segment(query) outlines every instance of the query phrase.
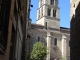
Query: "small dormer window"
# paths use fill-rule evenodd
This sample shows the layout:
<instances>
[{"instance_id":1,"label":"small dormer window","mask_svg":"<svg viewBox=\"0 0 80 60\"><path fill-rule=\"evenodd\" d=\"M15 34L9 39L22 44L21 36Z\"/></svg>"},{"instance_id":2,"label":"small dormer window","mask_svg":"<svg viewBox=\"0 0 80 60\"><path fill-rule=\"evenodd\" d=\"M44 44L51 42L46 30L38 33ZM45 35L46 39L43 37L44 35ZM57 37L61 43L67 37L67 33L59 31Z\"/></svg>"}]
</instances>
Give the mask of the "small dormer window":
<instances>
[{"instance_id":1,"label":"small dormer window","mask_svg":"<svg viewBox=\"0 0 80 60\"><path fill-rule=\"evenodd\" d=\"M50 3L52 6L54 4L54 0L51 0Z\"/></svg>"},{"instance_id":2,"label":"small dormer window","mask_svg":"<svg viewBox=\"0 0 80 60\"><path fill-rule=\"evenodd\" d=\"M56 10L53 10L53 17L56 17Z\"/></svg>"}]
</instances>

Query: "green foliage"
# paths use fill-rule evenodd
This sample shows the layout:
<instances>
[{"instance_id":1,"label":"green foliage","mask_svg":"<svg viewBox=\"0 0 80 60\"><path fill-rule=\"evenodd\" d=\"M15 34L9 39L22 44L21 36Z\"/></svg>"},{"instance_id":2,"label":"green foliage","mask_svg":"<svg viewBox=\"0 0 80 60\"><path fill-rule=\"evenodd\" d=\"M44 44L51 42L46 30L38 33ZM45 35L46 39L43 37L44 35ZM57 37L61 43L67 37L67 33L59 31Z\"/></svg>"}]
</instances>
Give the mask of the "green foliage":
<instances>
[{"instance_id":1,"label":"green foliage","mask_svg":"<svg viewBox=\"0 0 80 60\"><path fill-rule=\"evenodd\" d=\"M33 49L31 53L31 58L35 60L44 60L45 56L46 58L47 52L47 47L46 47L40 42L36 42L38 43L34 44Z\"/></svg>"}]
</instances>

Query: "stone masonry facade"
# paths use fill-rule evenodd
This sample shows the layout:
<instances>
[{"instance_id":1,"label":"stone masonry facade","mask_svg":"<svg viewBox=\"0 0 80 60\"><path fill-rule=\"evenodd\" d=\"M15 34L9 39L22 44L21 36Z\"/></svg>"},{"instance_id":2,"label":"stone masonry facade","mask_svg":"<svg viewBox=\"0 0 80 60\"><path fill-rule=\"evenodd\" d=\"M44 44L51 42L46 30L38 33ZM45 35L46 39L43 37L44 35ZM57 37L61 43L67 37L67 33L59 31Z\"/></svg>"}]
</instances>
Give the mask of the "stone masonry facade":
<instances>
[{"instance_id":1,"label":"stone masonry facade","mask_svg":"<svg viewBox=\"0 0 80 60\"><path fill-rule=\"evenodd\" d=\"M46 30L44 26L36 24L31 24L31 29L29 33L31 34L31 37L29 43L30 43L29 48L30 46L30 53L32 50L33 46L37 41L38 43L38 36L40 38L39 41L43 42L44 45L47 46L47 44L51 44L49 45L50 47L49 46L50 51L50 56L49 60L53 60L54 58L61 59L62 57L66 57L67 60L71 59L70 58L70 49L69 45L70 35L70 30L69 29L61 28L59 29L61 30L56 31L55 29L51 30ZM47 32L49 32L51 36L50 35L51 40L50 38L50 41L47 42L47 37L50 37L49 36L47 36ZM57 45L54 45L54 41L55 37L57 40ZM64 42L62 42L63 38L62 36L64 35L66 38L65 37ZM63 44L64 44L64 45L63 46ZM48 55L48 57L49 57L49 56Z\"/></svg>"}]
</instances>

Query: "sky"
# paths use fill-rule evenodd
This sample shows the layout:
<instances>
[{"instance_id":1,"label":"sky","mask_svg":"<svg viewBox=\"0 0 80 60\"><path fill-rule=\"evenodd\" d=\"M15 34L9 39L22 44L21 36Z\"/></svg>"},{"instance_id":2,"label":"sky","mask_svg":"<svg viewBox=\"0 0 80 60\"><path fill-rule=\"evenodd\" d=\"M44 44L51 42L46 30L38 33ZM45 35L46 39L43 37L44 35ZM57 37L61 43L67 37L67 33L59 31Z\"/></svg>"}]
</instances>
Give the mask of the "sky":
<instances>
[{"instance_id":1,"label":"sky","mask_svg":"<svg viewBox=\"0 0 80 60\"><path fill-rule=\"evenodd\" d=\"M59 1L59 5L58 5L60 8L60 27L63 27L70 28L70 0L57 0ZM39 6L38 2L39 4L39 0L31 0L31 5L32 3L33 7L31 7L30 18L32 19L32 23L35 23L36 25L37 14L38 4Z\"/></svg>"}]
</instances>

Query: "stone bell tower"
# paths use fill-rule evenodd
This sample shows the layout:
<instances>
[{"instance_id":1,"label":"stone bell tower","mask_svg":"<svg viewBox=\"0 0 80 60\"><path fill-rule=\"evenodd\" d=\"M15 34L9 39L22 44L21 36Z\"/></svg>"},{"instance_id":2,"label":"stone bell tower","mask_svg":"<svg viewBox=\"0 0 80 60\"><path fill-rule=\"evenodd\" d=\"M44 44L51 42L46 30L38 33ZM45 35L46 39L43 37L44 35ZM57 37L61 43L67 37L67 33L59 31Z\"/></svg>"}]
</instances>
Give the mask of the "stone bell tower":
<instances>
[{"instance_id":1,"label":"stone bell tower","mask_svg":"<svg viewBox=\"0 0 80 60\"><path fill-rule=\"evenodd\" d=\"M40 24L44 26L47 25L48 28L53 28L60 29L60 8L58 6L58 0L39 0L39 7L37 11L37 22L36 20L37 24Z\"/></svg>"}]
</instances>

